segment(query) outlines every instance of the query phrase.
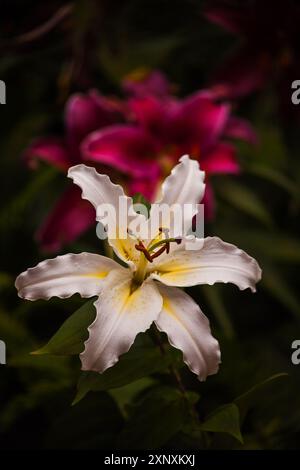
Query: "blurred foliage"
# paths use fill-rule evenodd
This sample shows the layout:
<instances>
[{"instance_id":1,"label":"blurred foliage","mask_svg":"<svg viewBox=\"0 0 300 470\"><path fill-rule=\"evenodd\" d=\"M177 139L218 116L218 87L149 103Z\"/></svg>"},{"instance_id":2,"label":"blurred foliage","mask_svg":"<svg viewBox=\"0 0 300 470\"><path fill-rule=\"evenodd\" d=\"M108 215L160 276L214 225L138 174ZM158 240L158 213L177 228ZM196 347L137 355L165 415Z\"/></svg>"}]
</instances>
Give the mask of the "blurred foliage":
<instances>
[{"instance_id":1,"label":"blurred foliage","mask_svg":"<svg viewBox=\"0 0 300 470\"><path fill-rule=\"evenodd\" d=\"M299 133L297 122L286 124L278 109L278 98L271 82L261 91L234 105L238 114L250 120L257 130L259 141L257 149L240 143L239 156L243 171L239 177L215 176L212 181L216 194L217 218L206 227L207 234L215 234L246 250L259 261L263 269L263 279L256 294L240 292L233 286L193 287L189 292L209 317L214 335L220 342L223 362L219 373L201 384L183 365L180 354L167 347L164 357L148 335L143 335L115 367L100 376L93 373L80 374L80 365L77 357L94 314L92 302L86 304L76 296L67 301L25 302L18 299L13 285L15 276L44 257L34 239L34 233L65 186L65 177L43 164L33 172L26 168L21 153L35 136L62 131L63 106L71 92L96 87L105 93L118 94L120 81L123 75L139 67L158 67L165 71L181 96L207 85L218 63L230 50L234 39L202 17L203 2L196 0L150 0L49 2L13 1L1 3L0 78L7 83L7 104L0 107L2 194L0 212L1 249L0 286L0 338L7 343L7 366L0 366L0 448L207 448L272 449L295 448L299 445L300 421L299 391L300 383L299 369L291 363L291 342L297 338L300 327L299 265L300 260L299 221L300 186ZM65 248L65 252L86 250L100 252L99 242L92 231ZM176 380L179 372L184 386L184 393ZM273 376L282 372L289 376Z\"/></svg>"}]
</instances>

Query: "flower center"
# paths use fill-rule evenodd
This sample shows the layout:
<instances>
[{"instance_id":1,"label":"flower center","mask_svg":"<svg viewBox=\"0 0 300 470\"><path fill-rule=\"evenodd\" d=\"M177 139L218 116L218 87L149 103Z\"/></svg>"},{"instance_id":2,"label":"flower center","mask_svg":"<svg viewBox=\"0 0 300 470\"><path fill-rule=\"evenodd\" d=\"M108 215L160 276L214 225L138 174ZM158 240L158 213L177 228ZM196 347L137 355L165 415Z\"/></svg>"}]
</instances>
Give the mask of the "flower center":
<instances>
[{"instance_id":1,"label":"flower center","mask_svg":"<svg viewBox=\"0 0 300 470\"><path fill-rule=\"evenodd\" d=\"M160 227L158 236L151 240L147 247L144 244L140 239L135 247L140 253L140 257L138 267L135 273L134 277L134 281L138 284L142 284L147 274L147 268L148 262L152 263L154 259L160 256L163 252L169 253L170 249L170 243L175 242L176 244L180 244L182 240L181 238L170 238L168 229Z\"/></svg>"}]
</instances>

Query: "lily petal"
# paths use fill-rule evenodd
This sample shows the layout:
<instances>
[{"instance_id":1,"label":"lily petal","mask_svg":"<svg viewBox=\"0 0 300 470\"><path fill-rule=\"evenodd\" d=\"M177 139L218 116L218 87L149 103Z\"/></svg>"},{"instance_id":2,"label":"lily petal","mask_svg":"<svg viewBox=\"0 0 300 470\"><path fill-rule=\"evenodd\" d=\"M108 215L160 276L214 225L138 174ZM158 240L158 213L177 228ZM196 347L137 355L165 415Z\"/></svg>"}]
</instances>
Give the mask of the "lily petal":
<instances>
[{"instance_id":1,"label":"lily petal","mask_svg":"<svg viewBox=\"0 0 300 470\"><path fill-rule=\"evenodd\" d=\"M222 27L229 32L235 34L242 34L245 30L249 22L249 16L245 15L246 12L244 8L240 9L236 8L237 9L231 8L219 2L214 2L216 3L204 9L204 16L210 21ZM250 16L251 20L253 18Z\"/></svg>"},{"instance_id":2,"label":"lily petal","mask_svg":"<svg viewBox=\"0 0 300 470\"><path fill-rule=\"evenodd\" d=\"M38 231L36 237L44 250L50 252L58 252L62 247L64 245L73 241L92 225L95 221L95 210L89 203L81 198L81 193L79 188L73 185L72 184L64 193L58 201Z\"/></svg>"},{"instance_id":3,"label":"lily petal","mask_svg":"<svg viewBox=\"0 0 300 470\"><path fill-rule=\"evenodd\" d=\"M213 220L215 213L215 199L213 189L211 183L207 180L204 196L202 202L204 206L204 214L205 220L209 221Z\"/></svg>"},{"instance_id":4,"label":"lily petal","mask_svg":"<svg viewBox=\"0 0 300 470\"><path fill-rule=\"evenodd\" d=\"M172 109L176 104L175 100L170 99L161 100L154 96L145 96L138 98L131 98L128 102L129 108L136 122L151 135L156 139L158 139L162 145L168 145L169 122L170 114Z\"/></svg>"},{"instance_id":5,"label":"lily petal","mask_svg":"<svg viewBox=\"0 0 300 470\"><path fill-rule=\"evenodd\" d=\"M117 268L125 271L114 261L109 258L99 255L87 253L84 252L79 254L68 254L44 261L22 273L17 277L15 285L18 291L18 296L29 300L48 299L54 296L62 298L67 298L78 292L83 297L91 297L100 293L103 281L110 271Z\"/></svg>"},{"instance_id":6,"label":"lily petal","mask_svg":"<svg viewBox=\"0 0 300 470\"><path fill-rule=\"evenodd\" d=\"M162 299L154 283L148 280L142 286L131 292L131 287L132 277L129 270L126 271L117 269L113 271L107 278L103 287L102 294L95 303L97 314L95 321L89 328L89 338L86 342L84 352L80 354L83 370L91 370L101 372L112 366L117 362L120 355L128 351L133 343L137 334L146 331L154 320L156 320L162 307Z\"/></svg>"},{"instance_id":7,"label":"lily petal","mask_svg":"<svg viewBox=\"0 0 300 470\"><path fill-rule=\"evenodd\" d=\"M253 145L258 145L258 138L256 133L254 129L248 121L244 119L235 117L230 117L227 125L225 131L226 136L243 140Z\"/></svg>"},{"instance_id":8,"label":"lily petal","mask_svg":"<svg viewBox=\"0 0 300 470\"><path fill-rule=\"evenodd\" d=\"M163 308L155 324L160 331L167 333L170 344L176 348L180 349L183 353L184 362L187 364L191 371L198 375L199 380L203 381L210 375L214 374L218 371L220 360L220 349L217 340L212 336L208 320L191 297L181 290L174 287L168 287L160 285L159 290L163 298Z\"/></svg>"},{"instance_id":9,"label":"lily petal","mask_svg":"<svg viewBox=\"0 0 300 470\"><path fill-rule=\"evenodd\" d=\"M200 170L199 163L195 160L190 159L188 155L184 155L179 160L180 163L173 168L171 173L165 180L162 185L162 197L155 203L160 204L167 204L171 206L174 204L178 204L182 205L187 204L196 204L202 199L205 188L204 179L205 173Z\"/></svg>"},{"instance_id":10,"label":"lily petal","mask_svg":"<svg viewBox=\"0 0 300 470\"><path fill-rule=\"evenodd\" d=\"M136 220L136 226L145 222L145 217L136 213L133 208L133 200L125 195L122 187L111 182L110 178L106 175L99 174L94 168L81 164L70 168L67 175L82 189L82 198L88 200L96 209L103 204L110 204L115 210L115 218L108 221L109 228L107 233L109 242L112 247L119 258L126 262L132 267L139 259L139 253L135 248L136 240L127 236L127 229L130 223ZM119 214L124 206L128 211L128 217L123 217ZM120 221L124 222L124 226L119 223ZM98 217L97 220L102 221Z\"/></svg>"},{"instance_id":11,"label":"lily petal","mask_svg":"<svg viewBox=\"0 0 300 470\"><path fill-rule=\"evenodd\" d=\"M98 94L95 90L91 90L88 94L82 94L78 93L71 96L66 105L65 116L68 143L73 157L79 158L79 146L82 140L90 133L105 126L107 126L120 119L109 100Z\"/></svg>"},{"instance_id":12,"label":"lily petal","mask_svg":"<svg viewBox=\"0 0 300 470\"><path fill-rule=\"evenodd\" d=\"M102 204L110 204L117 208L119 203L120 198L124 197L124 192L122 187L113 183L107 175L101 174L98 173L95 168L83 164L79 164L70 168L68 172L68 177L72 179L74 183L82 189L82 198L89 201L93 205L95 209Z\"/></svg>"},{"instance_id":13,"label":"lily petal","mask_svg":"<svg viewBox=\"0 0 300 470\"><path fill-rule=\"evenodd\" d=\"M37 160L39 159L47 162L61 170L66 171L71 164L71 160L68 153L67 149L62 139L51 137L46 137L37 139L24 151L23 157L28 164L30 166L34 168L37 166Z\"/></svg>"},{"instance_id":14,"label":"lily petal","mask_svg":"<svg viewBox=\"0 0 300 470\"><path fill-rule=\"evenodd\" d=\"M159 225L168 227L170 230L170 236L182 236L184 229L188 230L192 223L192 218L197 212L197 205L201 200L204 194L205 188L204 179L205 173L200 170L198 162L190 159L186 154L178 160L180 163L174 167L170 175L165 180L161 188L161 198L157 201L155 206L151 208L149 221L147 221L153 232L157 230L150 221L154 216L154 211L158 210L164 205L168 206L171 210L166 214L162 213ZM175 220L170 220L170 212L172 214L172 208L180 207L184 210L184 205L191 205L191 211L182 210L183 217L178 225ZM152 237L156 234L152 233Z\"/></svg>"},{"instance_id":15,"label":"lily petal","mask_svg":"<svg viewBox=\"0 0 300 470\"><path fill-rule=\"evenodd\" d=\"M155 141L148 133L141 129L132 125L125 125L119 125L111 126L105 129L91 133L83 142L81 147L82 153L85 159L108 165L120 171L136 177L143 177L145 173L149 176L154 172L156 175L157 169L157 165L153 158L156 154L157 150Z\"/></svg>"},{"instance_id":16,"label":"lily petal","mask_svg":"<svg viewBox=\"0 0 300 470\"><path fill-rule=\"evenodd\" d=\"M222 134L227 124L231 107L227 104L215 102L213 95L207 91L202 91L192 95L181 102L174 110L171 129L171 138L184 152L189 153L193 156L193 149L200 151L200 156L208 151L210 147L216 143Z\"/></svg>"},{"instance_id":17,"label":"lily petal","mask_svg":"<svg viewBox=\"0 0 300 470\"><path fill-rule=\"evenodd\" d=\"M152 278L156 279L167 285L172 286L184 287L202 284L207 284L211 285L217 282L228 283L233 283L243 290L249 287L255 293L255 285L261 278L261 270L256 260L243 251L231 244L227 243L216 237L208 237L202 240L197 240L201 249L195 250L187 250L184 242L167 255L162 255L153 268Z\"/></svg>"},{"instance_id":18,"label":"lily petal","mask_svg":"<svg viewBox=\"0 0 300 470\"><path fill-rule=\"evenodd\" d=\"M220 142L203 158L202 165L203 170L208 174L217 174L221 173L228 174L238 174L240 171L240 167L238 162L236 158L236 151L233 145L228 143Z\"/></svg>"}]
</instances>

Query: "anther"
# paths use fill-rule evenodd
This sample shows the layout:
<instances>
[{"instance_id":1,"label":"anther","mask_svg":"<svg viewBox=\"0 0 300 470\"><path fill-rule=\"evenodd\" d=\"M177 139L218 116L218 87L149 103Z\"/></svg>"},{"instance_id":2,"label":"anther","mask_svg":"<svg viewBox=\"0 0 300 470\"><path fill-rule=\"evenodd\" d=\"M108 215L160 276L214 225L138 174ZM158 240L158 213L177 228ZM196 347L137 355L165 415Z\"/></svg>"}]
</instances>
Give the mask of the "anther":
<instances>
[{"instance_id":1,"label":"anther","mask_svg":"<svg viewBox=\"0 0 300 470\"><path fill-rule=\"evenodd\" d=\"M167 248L167 245L165 245L163 246L152 255L151 256L151 261L156 258L160 256Z\"/></svg>"},{"instance_id":2,"label":"anther","mask_svg":"<svg viewBox=\"0 0 300 470\"><path fill-rule=\"evenodd\" d=\"M139 244L136 244L135 247L138 251L142 252L146 258L149 262L152 262L152 258L150 254L146 248L140 240Z\"/></svg>"}]
</instances>

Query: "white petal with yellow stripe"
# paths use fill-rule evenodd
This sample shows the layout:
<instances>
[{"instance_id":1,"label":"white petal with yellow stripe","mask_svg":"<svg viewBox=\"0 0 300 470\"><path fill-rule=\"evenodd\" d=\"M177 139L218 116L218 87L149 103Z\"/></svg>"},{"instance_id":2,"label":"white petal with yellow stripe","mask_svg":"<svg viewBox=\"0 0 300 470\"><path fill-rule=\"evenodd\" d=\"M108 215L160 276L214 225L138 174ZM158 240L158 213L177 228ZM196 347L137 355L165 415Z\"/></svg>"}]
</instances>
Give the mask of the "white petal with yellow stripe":
<instances>
[{"instance_id":1,"label":"white petal with yellow stripe","mask_svg":"<svg viewBox=\"0 0 300 470\"><path fill-rule=\"evenodd\" d=\"M134 211L132 198L125 195L122 187L113 183L107 175L98 174L94 167L87 166L83 164L79 164L70 168L67 175L82 189L82 198L88 200L95 208L97 213L100 205L111 206L113 214L108 212L108 233L108 241L118 257L132 267L138 262L139 254L134 247L136 240L127 236L127 229L134 221L136 226L145 223L145 216L138 214ZM127 217L119 213L126 207ZM99 221L99 217L95 218Z\"/></svg>"},{"instance_id":2,"label":"white petal with yellow stripe","mask_svg":"<svg viewBox=\"0 0 300 470\"><path fill-rule=\"evenodd\" d=\"M208 237L199 241L199 249L186 249L186 245L184 241L178 246L172 246L172 252L168 255L164 254L153 263L151 276L165 284L171 286L185 287L200 284L207 284L211 285L218 282L226 283L230 282L236 285L242 290L249 287L254 293L255 285L261 278L261 270L256 260L251 257L246 253L235 246L225 242L217 237Z\"/></svg>"},{"instance_id":3,"label":"white petal with yellow stripe","mask_svg":"<svg viewBox=\"0 0 300 470\"><path fill-rule=\"evenodd\" d=\"M137 334L146 331L154 320L156 320L162 308L162 298L154 282L149 279L145 281L142 285L132 290L132 274L130 270L117 269L110 273L104 283L104 287L102 293L99 298L95 303L97 314L95 321L89 328L89 337L85 344L85 348L81 355L82 369L102 372L116 363L120 355L128 351L134 341Z\"/></svg>"},{"instance_id":4,"label":"white petal with yellow stripe","mask_svg":"<svg viewBox=\"0 0 300 470\"><path fill-rule=\"evenodd\" d=\"M155 322L158 329L167 334L170 344L183 352L183 357L184 361L193 372L198 375L199 380L203 381L210 375L215 374L218 370L220 359L220 349L217 340L213 337L211 333L208 319L201 311L199 307L190 296L181 290L174 287L170 287L159 285L159 290L163 298L163 308L158 318Z\"/></svg>"},{"instance_id":5,"label":"white petal with yellow stripe","mask_svg":"<svg viewBox=\"0 0 300 470\"><path fill-rule=\"evenodd\" d=\"M47 300L54 296L62 298L67 298L78 292L83 297L91 297L100 293L102 287L103 281L110 271L116 268L123 269L114 261L106 257L100 255L87 253L79 254L68 254L44 261L22 273L17 277L15 285L18 290L18 295L22 298L30 300L45 299Z\"/></svg>"}]
</instances>

